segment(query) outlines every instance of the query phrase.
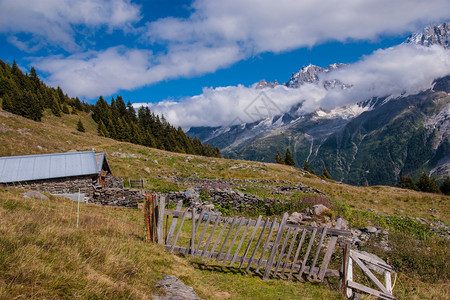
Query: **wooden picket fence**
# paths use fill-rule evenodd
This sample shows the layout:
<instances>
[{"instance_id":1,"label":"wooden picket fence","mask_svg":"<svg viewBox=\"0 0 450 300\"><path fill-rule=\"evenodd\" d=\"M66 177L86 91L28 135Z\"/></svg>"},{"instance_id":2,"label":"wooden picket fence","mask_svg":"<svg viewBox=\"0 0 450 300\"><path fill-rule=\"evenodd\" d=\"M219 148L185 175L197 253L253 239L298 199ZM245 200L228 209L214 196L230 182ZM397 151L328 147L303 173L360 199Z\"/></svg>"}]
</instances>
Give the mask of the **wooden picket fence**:
<instances>
[{"instance_id":1,"label":"wooden picket fence","mask_svg":"<svg viewBox=\"0 0 450 300\"><path fill-rule=\"evenodd\" d=\"M257 274L263 267L262 279L266 279L270 277L286 279L296 278L301 281L303 275L307 275L307 279L311 281L323 281L326 276L340 276L339 270L328 269L338 237L352 235L349 231L340 230L342 219L337 220L336 228L303 226L287 224L288 215L286 212L280 221L267 219L263 221L260 215L257 220L252 220L241 217L223 217L217 214L206 211L186 210L181 212L182 202L178 203L175 210L165 210L165 196L156 196L156 202L158 207L156 235L158 243L164 245L168 250L196 257L200 257L208 262L212 259L221 264L243 268L247 264L245 270L249 271L252 265ZM164 216L172 216L170 227L164 220ZM182 227L190 219L189 233ZM327 240L329 245L324 247ZM164 223L166 224L164 237Z\"/></svg>"}]
</instances>

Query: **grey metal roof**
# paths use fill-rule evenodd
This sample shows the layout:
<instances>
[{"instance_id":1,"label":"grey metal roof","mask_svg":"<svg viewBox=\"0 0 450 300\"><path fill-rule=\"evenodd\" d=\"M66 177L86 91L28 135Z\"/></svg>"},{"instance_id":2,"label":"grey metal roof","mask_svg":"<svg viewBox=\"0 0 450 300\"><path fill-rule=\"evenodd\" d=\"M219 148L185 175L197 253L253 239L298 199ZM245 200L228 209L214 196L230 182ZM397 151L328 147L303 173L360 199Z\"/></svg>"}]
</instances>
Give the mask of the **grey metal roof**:
<instances>
[{"instance_id":1,"label":"grey metal roof","mask_svg":"<svg viewBox=\"0 0 450 300\"><path fill-rule=\"evenodd\" d=\"M50 154L4 157L0 157L0 183L27 181L55 178L97 174L101 172L104 155L101 160L101 164L97 163L95 152L91 151L85 152L74 152Z\"/></svg>"}]
</instances>

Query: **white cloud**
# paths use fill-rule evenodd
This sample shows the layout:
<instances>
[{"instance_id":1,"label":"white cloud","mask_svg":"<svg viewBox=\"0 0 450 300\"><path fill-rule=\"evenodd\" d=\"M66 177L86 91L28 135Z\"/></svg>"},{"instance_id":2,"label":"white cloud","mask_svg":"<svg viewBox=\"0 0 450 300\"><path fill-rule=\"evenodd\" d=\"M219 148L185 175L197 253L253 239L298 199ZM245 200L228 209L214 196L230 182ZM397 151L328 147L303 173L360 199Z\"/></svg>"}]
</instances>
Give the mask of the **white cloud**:
<instances>
[{"instance_id":1,"label":"white cloud","mask_svg":"<svg viewBox=\"0 0 450 300\"><path fill-rule=\"evenodd\" d=\"M90 28L97 28L104 25L109 31L116 29L128 30L132 28L132 24L140 19L140 12L139 7L129 2L129 0L114 0L110 1L104 0L41 0L37 1L23 0L0 0L0 33L5 33L13 36L20 33L30 34L32 37L24 41L19 41L16 36L11 40L21 48L25 48L24 43L30 43L26 48L30 49L37 44L45 42L53 46L57 46L69 51L79 50L80 48L75 41L76 29L75 27L81 25ZM39 38L39 42L35 41Z\"/></svg>"},{"instance_id":2,"label":"white cloud","mask_svg":"<svg viewBox=\"0 0 450 300\"><path fill-rule=\"evenodd\" d=\"M94 98L100 95L110 95L120 90L130 90L170 78L175 78L212 72L218 68L223 67L235 62L239 57L237 49L232 47L213 48L198 46L195 51L179 49L164 55L154 55L150 50L128 49L124 47L115 47L102 51L90 51L86 53L76 54L66 57L58 56L36 59L33 63L39 70L49 74L47 81L51 86L61 86L65 92L72 96L78 96L90 98Z\"/></svg>"},{"instance_id":3,"label":"white cloud","mask_svg":"<svg viewBox=\"0 0 450 300\"><path fill-rule=\"evenodd\" d=\"M403 93L413 94L430 87L434 79L450 74L450 49L445 49L439 46L425 47L409 44L402 44L398 46L382 50L378 50L358 62L348 66L341 70L322 76L322 79L329 79L336 78L346 83L353 85L353 88L345 91L332 91L323 99L322 104L324 107L331 108L344 104L367 99L374 97L381 97L389 95L400 95Z\"/></svg>"},{"instance_id":4,"label":"white cloud","mask_svg":"<svg viewBox=\"0 0 450 300\"><path fill-rule=\"evenodd\" d=\"M350 90L333 89L328 91L314 84L306 84L297 89L292 89L281 86L272 89L268 88L263 90L267 97L271 99L280 113L287 112L295 103L304 102L301 109L305 112L311 112L321 108L332 109L336 107L361 101L377 96L385 96L393 94L399 95L405 92L411 94L430 87L434 79L450 74L450 50L435 46L429 48L407 44L403 44L389 49L376 51L355 64L349 65L344 69L329 73L321 77L321 80L338 79L345 83L354 85ZM239 86L213 88L205 88L201 95L187 98L179 102L164 101L156 104L136 104L136 106L143 105L149 105L150 109L159 114L164 114L171 123L187 128L194 126L217 126L228 125L234 121L251 122L255 121L254 117L248 114L248 108L259 104L255 101L262 91L249 87Z\"/></svg>"},{"instance_id":5,"label":"white cloud","mask_svg":"<svg viewBox=\"0 0 450 300\"><path fill-rule=\"evenodd\" d=\"M250 50L254 53L284 51L300 47L313 46L329 40L346 41L350 39L375 39L381 34L397 34L419 29L424 24L446 20L450 9L450 2L439 0L422 1L418 0L371 0L361 1L345 0L341 1L331 0L323 0L319 3L315 0L285 0L281 1L265 0L198 0L193 3L194 13L187 19L169 17L148 24L147 36L153 42L180 44L188 44L201 41L213 44L232 43L241 45L244 51Z\"/></svg>"},{"instance_id":6,"label":"white cloud","mask_svg":"<svg viewBox=\"0 0 450 300\"><path fill-rule=\"evenodd\" d=\"M430 22L438 22L448 18L450 2L441 0L422 1L418 0L383 0L349 1L324 0L319 3L315 0L290 1L256 0L195 0L192 5L193 13L187 18L168 17L151 22L135 31L143 34L138 40L162 45L163 51L149 55L147 50L127 49L123 46L99 51L60 57L51 57L40 62L40 67L49 74L49 82L60 85L72 95L92 97L114 93L121 89L131 89L173 78L194 76L210 73L262 52L281 52L303 47L310 47L331 40L339 41L377 39L380 35L405 33L417 29ZM60 0L39 1L31 6L26 0L0 0L0 31L12 33L24 32L43 37L50 43L59 45L67 49L76 49L73 27L78 24L94 27L123 28L139 19L140 9L126 0L84 0L80 1ZM130 53L135 54L141 52L138 56L148 58L139 62L142 66L125 66L130 60ZM124 71L109 75L105 70L113 69L116 65L139 73L137 77ZM23 49L34 49L32 44L28 46L17 40L10 40ZM105 66L111 64L111 68Z\"/></svg>"}]
</instances>

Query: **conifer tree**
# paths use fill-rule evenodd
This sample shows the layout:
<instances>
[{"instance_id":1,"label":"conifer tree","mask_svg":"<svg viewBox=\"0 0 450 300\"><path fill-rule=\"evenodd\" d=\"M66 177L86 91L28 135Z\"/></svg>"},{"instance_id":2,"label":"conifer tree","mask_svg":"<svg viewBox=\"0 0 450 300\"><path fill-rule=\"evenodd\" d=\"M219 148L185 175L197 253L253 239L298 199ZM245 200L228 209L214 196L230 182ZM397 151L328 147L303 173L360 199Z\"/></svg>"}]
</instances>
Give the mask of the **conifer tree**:
<instances>
[{"instance_id":1,"label":"conifer tree","mask_svg":"<svg viewBox=\"0 0 450 300\"><path fill-rule=\"evenodd\" d=\"M422 174L418 180L416 184L419 190L423 192L435 193L439 193L439 188L435 179L436 178L430 178L427 174L425 170L424 170Z\"/></svg>"},{"instance_id":2,"label":"conifer tree","mask_svg":"<svg viewBox=\"0 0 450 300\"><path fill-rule=\"evenodd\" d=\"M65 114L70 114L69 108L68 107L66 103L63 104L62 112Z\"/></svg>"},{"instance_id":3,"label":"conifer tree","mask_svg":"<svg viewBox=\"0 0 450 300\"><path fill-rule=\"evenodd\" d=\"M305 161L303 166L303 170L310 172L311 172L310 167L307 161Z\"/></svg>"},{"instance_id":4,"label":"conifer tree","mask_svg":"<svg viewBox=\"0 0 450 300\"><path fill-rule=\"evenodd\" d=\"M85 129L83 124L80 118L77 124L77 130L81 132L85 132Z\"/></svg>"},{"instance_id":5,"label":"conifer tree","mask_svg":"<svg viewBox=\"0 0 450 300\"><path fill-rule=\"evenodd\" d=\"M416 190L417 189L415 184L411 176L406 177L402 175L398 183L397 182L397 187L401 188L406 189Z\"/></svg>"},{"instance_id":6,"label":"conifer tree","mask_svg":"<svg viewBox=\"0 0 450 300\"><path fill-rule=\"evenodd\" d=\"M286 165L294 166L295 168L295 163L292 156L291 152L289 148L286 148L286 152L284 160Z\"/></svg>"},{"instance_id":7,"label":"conifer tree","mask_svg":"<svg viewBox=\"0 0 450 300\"><path fill-rule=\"evenodd\" d=\"M285 164L285 161L282 155L279 151L278 149L277 152L277 153L275 157L276 163L281 164Z\"/></svg>"},{"instance_id":8,"label":"conifer tree","mask_svg":"<svg viewBox=\"0 0 450 300\"><path fill-rule=\"evenodd\" d=\"M446 177L444 181L440 187L441 192L446 195L450 195L450 177Z\"/></svg>"},{"instance_id":9,"label":"conifer tree","mask_svg":"<svg viewBox=\"0 0 450 300\"><path fill-rule=\"evenodd\" d=\"M325 179L331 179L331 177L327 170L325 166L324 167L322 171L322 177Z\"/></svg>"},{"instance_id":10,"label":"conifer tree","mask_svg":"<svg viewBox=\"0 0 450 300\"><path fill-rule=\"evenodd\" d=\"M106 127L103 122L103 121L100 120L99 124L98 122L98 127L97 131L99 136L108 137L109 135L108 131L107 131Z\"/></svg>"}]
</instances>

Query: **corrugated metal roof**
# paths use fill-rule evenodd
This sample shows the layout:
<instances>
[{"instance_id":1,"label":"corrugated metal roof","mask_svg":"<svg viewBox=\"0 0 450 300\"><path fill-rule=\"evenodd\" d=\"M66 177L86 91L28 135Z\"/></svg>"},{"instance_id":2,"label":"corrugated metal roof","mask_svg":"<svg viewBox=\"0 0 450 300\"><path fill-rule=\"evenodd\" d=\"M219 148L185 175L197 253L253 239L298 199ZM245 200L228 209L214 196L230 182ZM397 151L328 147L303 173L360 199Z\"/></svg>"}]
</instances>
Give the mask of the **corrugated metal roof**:
<instances>
[{"instance_id":1,"label":"corrugated metal roof","mask_svg":"<svg viewBox=\"0 0 450 300\"><path fill-rule=\"evenodd\" d=\"M102 165L98 166L95 152L90 151L84 152L76 152L36 155L4 157L0 157L0 183L37 180L55 178L97 174L101 171Z\"/></svg>"}]
</instances>

